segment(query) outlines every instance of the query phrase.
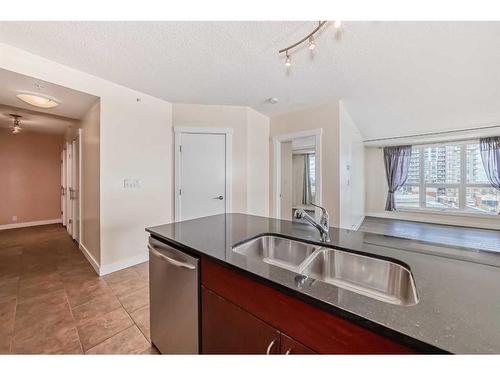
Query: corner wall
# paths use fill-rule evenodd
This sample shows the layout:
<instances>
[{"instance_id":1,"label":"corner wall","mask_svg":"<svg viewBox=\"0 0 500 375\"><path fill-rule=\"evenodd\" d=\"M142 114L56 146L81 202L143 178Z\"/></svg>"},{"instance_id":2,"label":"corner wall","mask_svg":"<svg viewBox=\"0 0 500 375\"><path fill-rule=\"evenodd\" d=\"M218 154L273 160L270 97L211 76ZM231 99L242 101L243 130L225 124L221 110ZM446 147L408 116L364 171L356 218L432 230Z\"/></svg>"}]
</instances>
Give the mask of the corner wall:
<instances>
[{"instance_id":1,"label":"corner wall","mask_svg":"<svg viewBox=\"0 0 500 375\"><path fill-rule=\"evenodd\" d=\"M352 229L356 230L361 224L365 216L365 160L363 139L359 130L341 101L339 104L339 119L340 123L339 130L339 160L340 208L340 218L339 227L347 229Z\"/></svg>"},{"instance_id":2,"label":"corner wall","mask_svg":"<svg viewBox=\"0 0 500 375\"><path fill-rule=\"evenodd\" d=\"M0 43L0 67L12 71L88 93L101 98L100 151L100 251L99 270L102 275L149 259L146 247L147 235L143 228L170 222L172 218L170 206L172 192L171 188L172 132L172 109L170 103L119 85L5 44ZM125 189L123 181L126 177L142 180L142 187L137 189Z\"/></svg>"},{"instance_id":3,"label":"corner wall","mask_svg":"<svg viewBox=\"0 0 500 375\"><path fill-rule=\"evenodd\" d=\"M100 153L100 101L98 100L88 111L81 120L80 125L82 130L81 137L81 148L82 152L80 156L81 164L81 191L80 195L81 203L81 224L82 230L80 234L80 240L82 245L92 256L96 260L101 260L100 247L100 163L99 157Z\"/></svg>"},{"instance_id":4,"label":"corner wall","mask_svg":"<svg viewBox=\"0 0 500 375\"><path fill-rule=\"evenodd\" d=\"M269 118L247 107L217 105L173 104L172 115L173 127L202 127L229 128L233 129L232 146L232 212L247 213L264 216L268 216L268 176L268 160ZM171 208L173 218L174 199L172 194ZM171 168L174 169L174 160L172 155ZM174 181L172 176L172 185Z\"/></svg>"},{"instance_id":5,"label":"corner wall","mask_svg":"<svg viewBox=\"0 0 500 375\"><path fill-rule=\"evenodd\" d=\"M322 128L322 164L321 168L322 194L322 203L330 214L331 226L338 226L340 219L340 208L339 201L340 197L339 178L339 106L338 102L332 102L321 106L276 116L271 118L270 125L270 135L271 139L268 144L270 151L269 155L270 173L269 177L271 182L269 191L270 199L270 212L273 217L275 213L274 190L274 153L272 141L273 137L278 135Z\"/></svg>"}]
</instances>

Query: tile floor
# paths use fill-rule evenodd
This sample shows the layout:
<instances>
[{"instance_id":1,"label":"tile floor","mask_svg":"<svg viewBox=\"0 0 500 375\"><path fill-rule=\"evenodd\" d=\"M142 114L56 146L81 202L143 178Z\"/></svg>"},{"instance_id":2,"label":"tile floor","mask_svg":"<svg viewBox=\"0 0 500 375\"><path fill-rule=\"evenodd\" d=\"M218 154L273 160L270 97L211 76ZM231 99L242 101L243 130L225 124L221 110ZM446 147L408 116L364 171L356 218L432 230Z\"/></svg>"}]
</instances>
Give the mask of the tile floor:
<instances>
[{"instance_id":1,"label":"tile floor","mask_svg":"<svg viewBox=\"0 0 500 375\"><path fill-rule=\"evenodd\" d=\"M6 230L0 231L0 354L33 354L153 354L159 352L149 343L149 290L148 286L149 270L147 262L102 277L98 276L61 225L48 225L36 227Z\"/></svg>"}]
</instances>

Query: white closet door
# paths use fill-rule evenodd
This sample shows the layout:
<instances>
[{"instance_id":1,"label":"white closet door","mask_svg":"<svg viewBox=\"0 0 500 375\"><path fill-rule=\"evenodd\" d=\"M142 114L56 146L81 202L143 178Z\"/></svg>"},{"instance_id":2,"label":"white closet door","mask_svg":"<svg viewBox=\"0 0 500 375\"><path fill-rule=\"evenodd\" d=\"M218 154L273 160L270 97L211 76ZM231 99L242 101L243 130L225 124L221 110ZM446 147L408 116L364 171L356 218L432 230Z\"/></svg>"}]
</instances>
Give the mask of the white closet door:
<instances>
[{"instance_id":1,"label":"white closet door","mask_svg":"<svg viewBox=\"0 0 500 375\"><path fill-rule=\"evenodd\" d=\"M78 243L80 234L79 231L80 227L79 208L79 197L80 193L79 188L79 136L72 143L72 195L71 199L72 205L72 236Z\"/></svg>"},{"instance_id":2,"label":"white closet door","mask_svg":"<svg viewBox=\"0 0 500 375\"><path fill-rule=\"evenodd\" d=\"M66 196L67 220L66 226L68 234L72 235L73 222L72 205L72 199L71 201L72 193L72 144L67 142L66 149L66 183L67 187Z\"/></svg>"},{"instance_id":3,"label":"white closet door","mask_svg":"<svg viewBox=\"0 0 500 375\"><path fill-rule=\"evenodd\" d=\"M180 137L180 149L180 171L178 175L180 179L179 190L175 193L179 195L177 202L179 203L177 220L186 220L206 216L225 213L226 207L226 134L208 134L182 133Z\"/></svg>"},{"instance_id":4,"label":"white closet door","mask_svg":"<svg viewBox=\"0 0 500 375\"><path fill-rule=\"evenodd\" d=\"M66 151L64 148L61 152L61 214L62 212L61 217L63 226L66 226L67 219L66 206L66 195L67 191L66 178Z\"/></svg>"}]
</instances>

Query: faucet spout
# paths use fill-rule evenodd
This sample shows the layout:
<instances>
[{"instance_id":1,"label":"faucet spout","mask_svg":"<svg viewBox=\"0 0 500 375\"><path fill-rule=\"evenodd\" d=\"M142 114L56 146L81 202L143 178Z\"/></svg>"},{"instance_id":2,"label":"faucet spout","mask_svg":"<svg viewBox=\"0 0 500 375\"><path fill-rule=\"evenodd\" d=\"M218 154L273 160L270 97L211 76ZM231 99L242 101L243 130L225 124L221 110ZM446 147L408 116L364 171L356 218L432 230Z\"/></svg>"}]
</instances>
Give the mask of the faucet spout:
<instances>
[{"instance_id":1,"label":"faucet spout","mask_svg":"<svg viewBox=\"0 0 500 375\"><path fill-rule=\"evenodd\" d=\"M321 217L319 223L312 217L308 214L302 209L297 209L295 212L295 217L298 219L303 219L305 220L318 230L320 234L320 238L321 242L330 242L329 227L329 215L326 209L322 207L315 204L312 205L321 209L322 211Z\"/></svg>"}]
</instances>

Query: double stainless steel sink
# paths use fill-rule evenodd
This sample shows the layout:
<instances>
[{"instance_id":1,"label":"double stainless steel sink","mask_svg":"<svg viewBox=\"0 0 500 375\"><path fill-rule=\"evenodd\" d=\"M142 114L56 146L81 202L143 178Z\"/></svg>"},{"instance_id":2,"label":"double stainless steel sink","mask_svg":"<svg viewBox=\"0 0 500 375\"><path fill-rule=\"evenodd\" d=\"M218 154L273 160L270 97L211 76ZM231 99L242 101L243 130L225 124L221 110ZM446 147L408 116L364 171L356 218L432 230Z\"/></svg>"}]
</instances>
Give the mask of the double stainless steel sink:
<instances>
[{"instance_id":1,"label":"double stainless steel sink","mask_svg":"<svg viewBox=\"0 0 500 375\"><path fill-rule=\"evenodd\" d=\"M306 277L339 287L380 301L398 305L409 306L419 303L414 280L410 269L396 262L320 246L275 236L262 236L234 247L233 251L250 258L257 259L272 265L290 270Z\"/></svg>"}]
</instances>

